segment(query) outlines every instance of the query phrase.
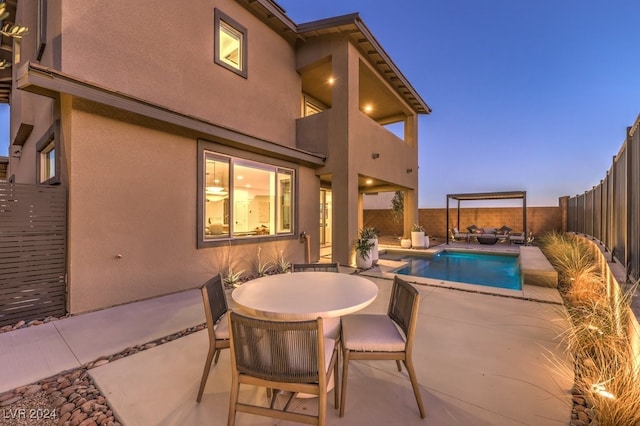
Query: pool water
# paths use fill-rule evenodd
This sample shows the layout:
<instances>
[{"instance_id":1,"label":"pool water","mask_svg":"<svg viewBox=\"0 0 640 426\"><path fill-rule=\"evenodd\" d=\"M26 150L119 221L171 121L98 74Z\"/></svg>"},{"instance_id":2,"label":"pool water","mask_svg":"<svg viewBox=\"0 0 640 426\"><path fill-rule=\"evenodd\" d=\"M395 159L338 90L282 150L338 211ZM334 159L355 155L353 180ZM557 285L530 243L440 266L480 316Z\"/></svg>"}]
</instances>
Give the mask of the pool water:
<instances>
[{"instance_id":1,"label":"pool water","mask_svg":"<svg viewBox=\"0 0 640 426\"><path fill-rule=\"evenodd\" d=\"M398 260L408 262L407 265L395 271L396 274L407 275L488 286L516 290L522 290L519 260L518 255L498 254L491 254L471 252L442 251L432 256L406 255L400 256Z\"/></svg>"}]
</instances>

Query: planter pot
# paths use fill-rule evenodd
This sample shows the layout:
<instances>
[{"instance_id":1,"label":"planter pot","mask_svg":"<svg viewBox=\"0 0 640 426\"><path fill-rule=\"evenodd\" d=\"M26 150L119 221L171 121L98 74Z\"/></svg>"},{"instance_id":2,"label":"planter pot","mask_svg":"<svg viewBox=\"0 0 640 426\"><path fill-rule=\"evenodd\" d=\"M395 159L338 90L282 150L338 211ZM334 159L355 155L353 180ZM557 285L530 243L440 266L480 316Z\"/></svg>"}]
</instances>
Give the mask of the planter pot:
<instances>
[{"instance_id":1,"label":"planter pot","mask_svg":"<svg viewBox=\"0 0 640 426\"><path fill-rule=\"evenodd\" d=\"M424 247L427 248L430 246L429 236L427 235L425 235L424 240Z\"/></svg>"},{"instance_id":2,"label":"planter pot","mask_svg":"<svg viewBox=\"0 0 640 426\"><path fill-rule=\"evenodd\" d=\"M372 257L370 252L369 255L366 259L361 256L357 254L356 255L356 264L357 268L362 269L367 269L371 268L372 264Z\"/></svg>"},{"instance_id":3,"label":"planter pot","mask_svg":"<svg viewBox=\"0 0 640 426\"><path fill-rule=\"evenodd\" d=\"M404 248L411 248L411 239L403 239L405 238L401 239L401 247Z\"/></svg>"},{"instance_id":4,"label":"planter pot","mask_svg":"<svg viewBox=\"0 0 640 426\"><path fill-rule=\"evenodd\" d=\"M411 234L411 244L413 248L424 248L425 244L425 236L424 232L420 231L412 231Z\"/></svg>"},{"instance_id":5,"label":"planter pot","mask_svg":"<svg viewBox=\"0 0 640 426\"><path fill-rule=\"evenodd\" d=\"M369 239L368 241L373 244L370 254L370 257L372 261L372 265L377 265L379 257L378 243L378 239L376 238L372 238L374 239Z\"/></svg>"}]
</instances>

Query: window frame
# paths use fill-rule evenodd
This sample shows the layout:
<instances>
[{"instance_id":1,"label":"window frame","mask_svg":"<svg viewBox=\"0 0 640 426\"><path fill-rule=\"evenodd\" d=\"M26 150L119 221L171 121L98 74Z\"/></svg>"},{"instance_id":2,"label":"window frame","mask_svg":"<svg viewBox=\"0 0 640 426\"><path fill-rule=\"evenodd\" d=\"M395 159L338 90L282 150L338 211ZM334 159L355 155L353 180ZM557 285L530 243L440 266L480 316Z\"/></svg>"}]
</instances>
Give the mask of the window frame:
<instances>
[{"instance_id":1,"label":"window frame","mask_svg":"<svg viewBox=\"0 0 640 426\"><path fill-rule=\"evenodd\" d=\"M248 73L247 49L248 43L248 30L223 12L216 8L214 12L214 62L219 65L247 79ZM241 35L240 46L240 65L238 69L221 59L220 44L220 34L222 25L221 22Z\"/></svg>"},{"instance_id":2,"label":"window frame","mask_svg":"<svg viewBox=\"0 0 640 426\"><path fill-rule=\"evenodd\" d=\"M61 169L61 154L59 136L59 121L56 121L47 131L36 144L36 179L38 184L43 185L55 185L61 183L60 173ZM51 150L47 150L53 144L54 158L53 164L55 169L53 175L43 180L44 166L43 156Z\"/></svg>"},{"instance_id":3,"label":"window frame","mask_svg":"<svg viewBox=\"0 0 640 426\"><path fill-rule=\"evenodd\" d=\"M196 226L197 240L197 248L218 247L239 244L253 244L261 242L296 238L296 232L298 221L297 191L299 171L295 165L284 163L276 159L255 155L202 140L199 142L197 172L197 222ZM235 170L235 166L253 167L273 172L276 184L270 209L274 225L273 234L256 235L234 235L233 225L234 219L234 192L235 186L233 182ZM206 209L206 164L208 155L214 158L229 160L228 216L229 228L227 233L220 236L207 238L205 227ZM288 218L291 224L288 231L280 232L280 225L282 202L282 195L278 186L279 175L288 175L291 181L289 192L290 214Z\"/></svg>"}]
</instances>

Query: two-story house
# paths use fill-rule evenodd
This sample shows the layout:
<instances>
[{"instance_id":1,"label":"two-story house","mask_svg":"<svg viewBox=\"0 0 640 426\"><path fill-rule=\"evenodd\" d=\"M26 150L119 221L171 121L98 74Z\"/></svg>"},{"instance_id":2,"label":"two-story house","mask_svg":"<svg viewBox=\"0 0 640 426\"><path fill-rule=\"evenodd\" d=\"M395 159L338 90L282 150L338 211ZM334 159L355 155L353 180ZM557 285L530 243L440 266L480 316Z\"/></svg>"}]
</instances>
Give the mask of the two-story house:
<instances>
[{"instance_id":1,"label":"two-story house","mask_svg":"<svg viewBox=\"0 0 640 426\"><path fill-rule=\"evenodd\" d=\"M76 313L196 287L215 273L253 274L259 259L263 262L319 260L321 246L330 246L333 260L345 265L354 264L353 244L362 225L362 199L365 192L404 190L406 228L417 219L418 161L418 116L431 111L356 14L296 25L275 2L268 0L194 0L180 3L161 1L18 0L15 20L30 28L30 34L14 42L11 96L11 143L7 175L12 182L45 185L64 185L67 189L67 261L68 311Z\"/></svg>"}]
</instances>

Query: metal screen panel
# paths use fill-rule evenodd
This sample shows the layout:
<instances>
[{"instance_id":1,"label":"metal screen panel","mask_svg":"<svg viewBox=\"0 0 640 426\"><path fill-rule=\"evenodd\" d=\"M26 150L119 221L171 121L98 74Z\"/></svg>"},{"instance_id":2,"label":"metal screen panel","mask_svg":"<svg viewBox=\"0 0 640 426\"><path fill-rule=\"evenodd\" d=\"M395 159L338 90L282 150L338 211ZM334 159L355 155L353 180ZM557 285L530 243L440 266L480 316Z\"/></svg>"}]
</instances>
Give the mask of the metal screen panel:
<instances>
[{"instance_id":1,"label":"metal screen panel","mask_svg":"<svg viewBox=\"0 0 640 426\"><path fill-rule=\"evenodd\" d=\"M629 209L628 222L629 226L628 257L628 267L627 274L634 281L638 279L640 275L640 131L638 128L639 121L636 121L635 125L629 129L627 143L629 174L628 198Z\"/></svg>"},{"instance_id":2,"label":"metal screen panel","mask_svg":"<svg viewBox=\"0 0 640 426\"><path fill-rule=\"evenodd\" d=\"M613 246L613 255L622 265L626 265L626 246L627 224L626 220L627 206L627 200L626 191L627 185L626 162L626 149L621 151L617 159L614 164L614 179L613 222L614 237Z\"/></svg>"},{"instance_id":3,"label":"metal screen panel","mask_svg":"<svg viewBox=\"0 0 640 426\"><path fill-rule=\"evenodd\" d=\"M66 189L59 186L41 186L0 183L0 326L14 324L21 320L40 319L49 316L60 316L66 314Z\"/></svg>"}]
</instances>

